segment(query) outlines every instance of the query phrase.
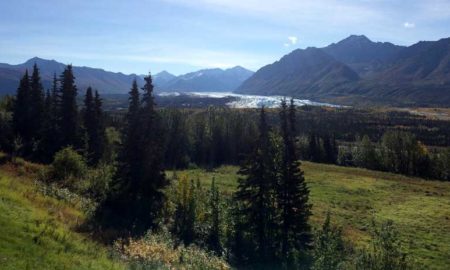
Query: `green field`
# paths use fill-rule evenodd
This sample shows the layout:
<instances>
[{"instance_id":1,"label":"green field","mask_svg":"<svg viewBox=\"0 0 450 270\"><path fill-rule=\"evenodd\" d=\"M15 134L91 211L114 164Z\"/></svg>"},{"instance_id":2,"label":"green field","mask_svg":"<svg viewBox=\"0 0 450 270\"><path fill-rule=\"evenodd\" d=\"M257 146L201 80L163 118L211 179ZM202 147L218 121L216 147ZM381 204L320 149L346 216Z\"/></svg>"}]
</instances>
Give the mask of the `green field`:
<instances>
[{"instance_id":1,"label":"green field","mask_svg":"<svg viewBox=\"0 0 450 270\"><path fill-rule=\"evenodd\" d=\"M83 221L83 214L74 207L68 204L42 195L37 191L37 187L32 180L25 177L19 177L2 167L0 171L0 269L123 269L123 265L110 259L106 248L95 243L81 234L74 232L74 228Z\"/></svg>"},{"instance_id":2,"label":"green field","mask_svg":"<svg viewBox=\"0 0 450 270\"><path fill-rule=\"evenodd\" d=\"M327 211L331 211L333 222L343 227L346 239L360 246L365 244L369 238L369 225L374 218L378 222L389 219L393 220L399 229L404 243L404 248L423 266L418 269L448 269L450 262L450 183L430 181L355 168L349 168L304 162L302 166L311 191L311 200L313 204L312 225L317 226L321 224ZM18 175L3 165L0 169L0 269L121 269L127 266L109 257L108 248L95 243L86 236L76 232L76 227L84 221L84 215L77 207L43 195L37 191L37 186L30 178ZM224 166L210 172L198 169L178 171L177 174L186 174L195 179L199 179L205 186L209 186L213 176L224 193L229 195L236 189L237 167ZM29 175L25 169L21 175ZM172 177L172 172L168 172L168 176Z\"/></svg>"},{"instance_id":3,"label":"green field","mask_svg":"<svg viewBox=\"0 0 450 270\"><path fill-rule=\"evenodd\" d=\"M394 221L401 234L405 250L412 255L419 264L424 264L426 269L449 269L450 265L450 183L446 182L430 181L387 173L372 171L356 168L350 168L306 162L302 165L311 193L310 199L313 204L312 224L316 226L322 223L327 211L332 212L332 221L336 224L343 227L346 239L360 246L365 244L369 237L368 229L372 220L379 222L390 219ZM195 179L199 179L206 186L210 185L212 177L215 177L217 183L225 193L230 194L236 188L237 174L238 167L225 166L209 172L200 169L179 171L178 175L184 173ZM169 177L173 174L169 171Z\"/></svg>"}]
</instances>

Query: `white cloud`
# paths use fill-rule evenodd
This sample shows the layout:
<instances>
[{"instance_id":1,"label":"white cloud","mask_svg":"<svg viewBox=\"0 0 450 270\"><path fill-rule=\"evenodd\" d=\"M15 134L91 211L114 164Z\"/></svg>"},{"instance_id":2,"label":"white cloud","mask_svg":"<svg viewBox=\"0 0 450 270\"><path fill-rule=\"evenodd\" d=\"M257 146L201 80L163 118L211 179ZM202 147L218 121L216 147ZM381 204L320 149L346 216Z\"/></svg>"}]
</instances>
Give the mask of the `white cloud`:
<instances>
[{"instance_id":1,"label":"white cloud","mask_svg":"<svg viewBox=\"0 0 450 270\"><path fill-rule=\"evenodd\" d=\"M292 45L294 45L298 42L298 38L295 36L292 36L288 37L288 38Z\"/></svg>"},{"instance_id":2,"label":"white cloud","mask_svg":"<svg viewBox=\"0 0 450 270\"><path fill-rule=\"evenodd\" d=\"M415 23L407 22L406 22L403 24L404 28L415 28Z\"/></svg>"},{"instance_id":3,"label":"white cloud","mask_svg":"<svg viewBox=\"0 0 450 270\"><path fill-rule=\"evenodd\" d=\"M286 47L289 47L293 45L297 44L298 40L298 37L294 36L291 36L287 37L288 40L289 41L283 44L285 48Z\"/></svg>"}]
</instances>

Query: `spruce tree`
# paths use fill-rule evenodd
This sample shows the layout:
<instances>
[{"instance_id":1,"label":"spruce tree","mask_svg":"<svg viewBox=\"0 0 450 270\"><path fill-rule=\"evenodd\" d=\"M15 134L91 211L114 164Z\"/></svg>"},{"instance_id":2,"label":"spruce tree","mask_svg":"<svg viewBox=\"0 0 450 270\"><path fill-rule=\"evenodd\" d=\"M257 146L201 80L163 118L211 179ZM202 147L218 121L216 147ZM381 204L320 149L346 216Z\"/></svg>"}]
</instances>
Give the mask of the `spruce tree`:
<instances>
[{"instance_id":1,"label":"spruce tree","mask_svg":"<svg viewBox=\"0 0 450 270\"><path fill-rule=\"evenodd\" d=\"M143 88L145 94L141 103L139 99L139 93L136 82L133 83L130 93L129 108L123 133L123 143L121 152L119 156L119 167L110 193L102 206L98 208L97 216L104 225L118 229L120 234L141 235L157 224L165 199L162 189L168 184L163 169L163 140L164 136L159 115L154 108L152 79L150 75L145 78L146 83Z\"/></svg>"},{"instance_id":2,"label":"spruce tree","mask_svg":"<svg viewBox=\"0 0 450 270\"><path fill-rule=\"evenodd\" d=\"M141 173L138 187L142 194L143 201L140 210L143 215L149 212L151 213L143 223L152 226L159 215L165 199L162 189L169 184L165 176L163 165L164 159L164 132L161 119L159 115L155 110L155 106L153 94L154 88L150 74L144 78L145 83L142 89L143 91L142 108L140 114L140 126L141 130L139 133L141 141L140 151L142 152L142 175Z\"/></svg>"},{"instance_id":3,"label":"spruce tree","mask_svg":"<svg viewBox=\"0 0 450 270\"><path fill-rule=\"evenodd\" d=\"M23 154L26 155L30 154L31 150L31 143L33 132L30 125L27 125L32 121L31 98L31 93L30 80L27 69L24 75L20 81L19 87L18 87L13 109L13 126L14 132L16 137L19 137L23 144Z\"/></svg>"},{"instance_id":4,"label":"spruce tree","mask_svg":"<svg viewBox=\"0 0 450 270\"><path fill-rule=\"evenodd\" d=\"M212 179L209 201L209 205L211 213L210 216L210 221L211 225L210 230L207 241L209 249L219 255L221 254L222 248L220 240L221 231L220 226L220 198L219 191L217 187L215 182L215 178Z\"/></svg>"},{"instance_id":5,"label":"spruce tree","mask_svg":"<svg viewBox=\"0 0 450 270\"><path fill-rule=\"evenodd\" d=\"M251 245L250 249L254 250L257 254L247 254L254 259L265 260L271 260L275 255L273 248L274 226L274 215L275 215L273 190L276 180L276 170L274 160L274 151L269 136L269 127L266 120L265 111L263 107L260 112L259 135L256 148L245 164L241 168L238 173L242 176L239 180L238 189L235 196L236 204L242 206L237 214L242 216L243 223L236 229L244 229L248 234L251 241Z\"/></svg>"},{"instance_id":6,"label":"spruce tree","mask_svg":"<svg viewBox=\"0 0 450 270\"><path fill-rule=\"evenodd\" d=\"M106 134L104 120L104 115L102 105L102 100L98 92L99 91L95 91L94 102L94 107L96 123L96 133L97 137L96 139L96 143L94 143L94 153L93 157L92 157L95 164L99 162L104 156L106 148Z\"/></svg>"},{"instance_id":7,"label":"spruce tree","mask_svg":"<svg viewBox=\"0 0 450 270\"><path fill-rule=\"evenodd\" d=\"M96 165L100 160L103 157L105 140L105 133L102 120L103 114L101 106L102 106L101 100L97 90L94 97L91 87L88 87L85 97L84 104L84 112L83 117L84 127L86 131L87 135L87 152L88 160L91 165Z\"/></svg>"},{"instance_id":8,"label":"spruce tree","mask_svg":"<svg viewBox=\"0 0 450 270\"><path fill-rule=\"evenodd\" d=\"M78 115L77 102L76 104L77 89L75 83L75 78L73 74L72 67L71 65L68 65L63 72L60 79L61 83L60 88L61 95L60 112L60 121L59 125L61 132L61 146L63 147L71 145L72 146L77 147L81 146L81 137L79 133Z\"/></svg>"},{"instance_id":9,"label":"spruce tree","mask_svg":"<svg viewBox=\"0 0 450 270\"><path fill-rule=\"evenodd\" d=\"M280 210L280 219L281 249L282 257L286 258L292 250L304 250L310 246L311 238L310 227L308 223L309 216L311 215L311 206L308 202L309 196L309 191L304 178L296 152L294 132L295 128L294 121L292 120L295 116L295 106L289 114L285 100L283 100L280 113L281 131L284 146L283 149L278 192L278 206Z\"/></svg>"},{"instance_id":10,"label":"spruce tree","mask_svg":"<svg viewBox=\"0 0 450 270\"><path fill-rule=\"evenodd\" d=\"M54 154L55 148L54 138L55 136L52 120L52 102L53 104L52 96L49 90L46 93L45 100L44 105L45 103L45 108L43 116L41 139L39 143L39 153L40 157L39 158L41 162L47 163L51 162Z\"/></svg>"},{"instance_id":11,"label":"spruce tree","mask_svg":"<svg viewBox=\"0 0 450 270\"><path fill-rule=\"evenodd\" d=\"M88 87L86 91L84 102L83 118L83 122L87 135L87 150L86 148L88 163L92 164L96 163L93 160L94 150L96 139L96 124L97 120L94 105L94 101L93 97L92 88Z\"/></svg>"},{"instance_id":12,"label":"spruce tree","mask_svg":"<svg viewBox=\"0 0 450 270\"><path fill-rule=\"evenodd\" d=\"M44 119L45 101L45 96L38 68L36 64L34 64L30 83L31 89L30 98L31 120L28 124L33 132L33 140L37 143L41 139L42 125Z\"/></svg>"}]
</instances>

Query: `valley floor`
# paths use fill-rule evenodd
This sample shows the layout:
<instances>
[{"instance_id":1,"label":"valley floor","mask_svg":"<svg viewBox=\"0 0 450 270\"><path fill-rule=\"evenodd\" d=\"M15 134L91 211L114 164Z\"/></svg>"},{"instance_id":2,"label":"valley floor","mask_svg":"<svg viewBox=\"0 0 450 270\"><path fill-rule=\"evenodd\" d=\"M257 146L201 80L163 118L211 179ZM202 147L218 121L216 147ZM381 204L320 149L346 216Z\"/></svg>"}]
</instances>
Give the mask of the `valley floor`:
<instances>
[{"instance_id":1,"label":"valley floor","mask_svg":"<svg viewBox=\"0 0 450 270\"><path fill-rule=\"evenodd\" d=\"M399 230L406 251L414 257L418 264L420 269L448 269L450 261L450 183L446 182L432 181L363 169L334 166L307 162L303 162L302 167L311 192L310 197L313 207L312 224L316 227L322 224L328 210L332 216L332 222L344 228L344 237L358 246L365 245L369 237L369 227L372 221L380 222L388 219L393 220ZM185 173L194 179L199 179L205 186L209 186L213 177L224 192L230 194L237 186L237 167L225 166L210 172L198 169L180 171L176 173L181 174ZM167 175L171 177L172 171Z\"/></svg>"}]
</instances>

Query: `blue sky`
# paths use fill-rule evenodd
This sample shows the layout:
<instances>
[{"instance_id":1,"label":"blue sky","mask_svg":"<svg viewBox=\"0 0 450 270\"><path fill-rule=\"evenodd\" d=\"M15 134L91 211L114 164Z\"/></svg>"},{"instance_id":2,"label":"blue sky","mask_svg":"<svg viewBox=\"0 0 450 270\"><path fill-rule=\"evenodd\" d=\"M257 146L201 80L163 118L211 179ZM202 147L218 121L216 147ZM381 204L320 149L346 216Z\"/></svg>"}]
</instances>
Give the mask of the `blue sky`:
<instances>
[{"instance_id":1,"label":"blue sky","mask_svg":"<svg viewBox=\"0 0 450 270\"><path fill-rule=\"evenodd\" d=\"M387 41L402 45L409 45L422 40L435 40L450 36L450 0L412 0L408 1L386 0L316 0L312 1L294 0L143 0L139 1L101 0L37 0L1 0L0 5L0 62L17 64L35 56L81 66L89 66L127 73L154 73L165 70L178 74L205 68L219 67L224 68L240 65L253 70L272 62L294 49L312 46L321 47L340 40L352 34L363 34L375 41Z\"/></svg>"}]
</instances>

